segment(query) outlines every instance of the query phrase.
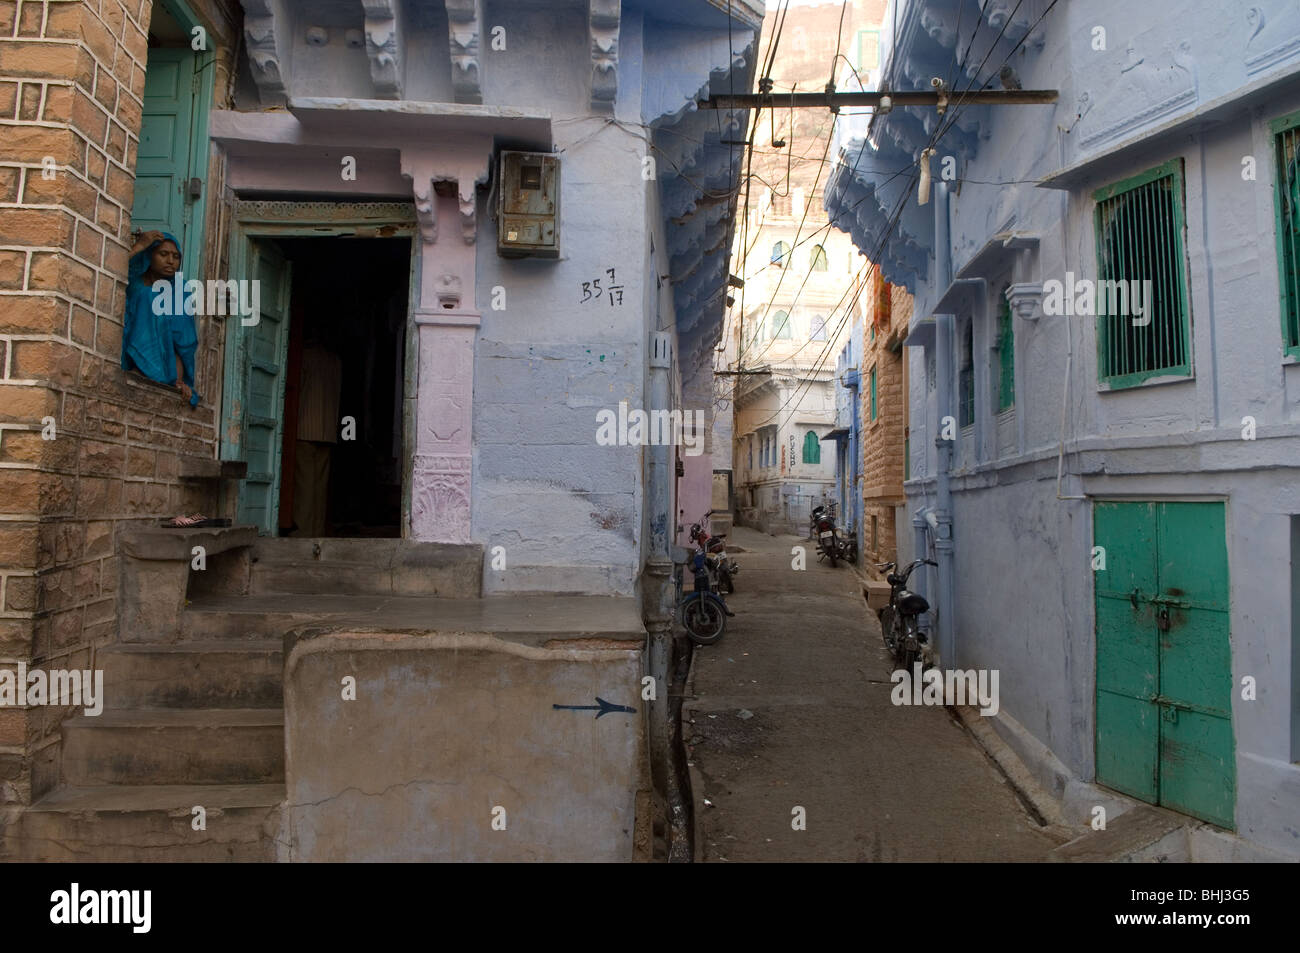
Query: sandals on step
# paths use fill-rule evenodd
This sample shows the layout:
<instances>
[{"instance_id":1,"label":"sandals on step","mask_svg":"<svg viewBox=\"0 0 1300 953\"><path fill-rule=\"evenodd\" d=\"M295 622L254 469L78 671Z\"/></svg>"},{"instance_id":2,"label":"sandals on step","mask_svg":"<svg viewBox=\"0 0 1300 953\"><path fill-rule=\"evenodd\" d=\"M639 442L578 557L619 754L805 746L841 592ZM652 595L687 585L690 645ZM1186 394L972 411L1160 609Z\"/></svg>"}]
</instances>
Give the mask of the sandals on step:
<instances>
[{"instance_id":1,"label":"sandals on step","mask_svg":"<svg viewBox=\"0 0 1300 953\"><path fill-rule=\"evenodd\" d=\"M200 514L195 514L187 516L183 515L163 521L162 526L166 528L194 528L217 527L230 527L231 521L226 518L207 518Z\"/></svg>"}]
</instances>

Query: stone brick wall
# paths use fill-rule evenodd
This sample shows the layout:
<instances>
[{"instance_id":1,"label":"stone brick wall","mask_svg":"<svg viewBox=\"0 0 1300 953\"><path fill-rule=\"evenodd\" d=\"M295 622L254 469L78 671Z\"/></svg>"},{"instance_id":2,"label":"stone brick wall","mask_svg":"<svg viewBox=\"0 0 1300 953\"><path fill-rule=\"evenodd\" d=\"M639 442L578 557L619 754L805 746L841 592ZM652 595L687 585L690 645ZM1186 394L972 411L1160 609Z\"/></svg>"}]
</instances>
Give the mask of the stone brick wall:
<instances>
[{"instance_id":1,"label":"stone brick wall","mask_svg":"<svg viewBox=\"0 0 1300 953\"><path fill-rule=\"evenodd\" d=\"M907 415L903 350L891 351L905 335L912 310L912 297L904 289L889 285L874 274L863 296L864 314L860 392L861 396L863 499L863 539L868 563L897 560L897 530L894 505L904 502L905 434ZM877 418L872 422L870 403L870 376L873 366L876 370ZM876 518L876 538L873 548L872 517Z\"/></svg>"},{"instance_id":2,"label":"stone brick wall","mask_svg":"<svg viewBox=\"0 0 1300 953\"><path fill-rule=\"evenodd\" d=\"M114 534L130 522L213 507L210 488L180 479L183 456L211 458L216 454L221 329L202 322L197 387L206 400L193 411L177 392L123 372L120 361L136 157L142 112L152 0L0 0L0 404L0 664L22 661L33 667L92 669L95 651L117 637L118 570ZM28 803L57 783L59 724L69 709L0 707L0 803ZM217 59L215 105L225 103L239 6L213 0L193 5L205 20ZM208 277L221 265L215 242L208 238ZM213 157L208 195L220 195L219 164ZM224 215L213 206L206 218L209 235Z\"/></svg>"}]
</instances>

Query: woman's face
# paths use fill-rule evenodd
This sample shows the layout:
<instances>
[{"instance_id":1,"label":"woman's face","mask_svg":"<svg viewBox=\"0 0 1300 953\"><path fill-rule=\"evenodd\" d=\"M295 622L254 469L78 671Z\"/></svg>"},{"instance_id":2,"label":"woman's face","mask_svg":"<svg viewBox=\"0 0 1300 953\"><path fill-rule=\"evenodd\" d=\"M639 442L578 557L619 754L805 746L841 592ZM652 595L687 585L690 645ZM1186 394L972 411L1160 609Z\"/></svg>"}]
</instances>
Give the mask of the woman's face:
<instances>
[{"instance_id":1,"label":"woman's face","mask_svg":"<svg viewBox=\"0 0 1300 953\"><path fill-rule=\"evenodd\" d=\"M175 244L168 240L164 240L155 248L151 258L151 270L157 275L164 278L170 278L174 276L180 265L181 256Z\"/></svg>"}]
</instances>

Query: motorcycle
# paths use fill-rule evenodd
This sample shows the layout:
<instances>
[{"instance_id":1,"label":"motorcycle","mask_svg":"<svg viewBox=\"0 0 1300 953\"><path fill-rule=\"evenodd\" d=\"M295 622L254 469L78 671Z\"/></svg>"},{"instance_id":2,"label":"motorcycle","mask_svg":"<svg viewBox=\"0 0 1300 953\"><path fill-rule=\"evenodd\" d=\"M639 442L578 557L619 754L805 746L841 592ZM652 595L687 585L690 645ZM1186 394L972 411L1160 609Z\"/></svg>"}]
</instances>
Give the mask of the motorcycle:
<instances>
[{"instance_id":1,"label":"motorcycle","mask_svg":"<svg viewBox=\"0 0 1300 953\"><path fill-rule=\"evenodd\" d=\"M711 557L703 551L694 553L691 562L694 578L694 591L684 596L681 591L682 577L680 570L674 573L677 590L677 600L681 613L681 620L689 638L698 645L710 645L720 640L725 631L727 618L735 615L728 608L723 598L713 588L712 580L717 568L710 565Z\"/></svg>"},{"instance_id":2,"label":"motorcycle","mask_svg":"<svg viewBox=\"0 0 1300 953\"><path fill-rule=\"evenodd\" d=\"M701 551L713 558L711 566L715 573L718 591L727 594L735 593L734 578L740 571L739 563L727 556L725 549L725 534L713 536L708 533L707 523L712 511L708 511L697 523L692 524L690 531L690 539Z\"/></svg>"},{"instance_id":3,"label":"motorcycle","mask_svg":"<svg viewBox=\"0 0 1300 953\"><path fill-rule=\"evenodd\" d=\"M887 573L886 580L891 586L889 604L880 610L879 616L882 633L887 650L900 667L909 672L916 661L923 658L928 644L927 635L919 629L919 616L929 610L929 603L924 597L907 589L908 579L915 568L921 565L938 566L935 561L927 559L916 559L901 574L895 573L896 564L892 562L881 564L876 568Z\"/></svg>"},{"instance_id":4,"label":"motorcycle","mask_svg":"<svg viewBox=\"0 0 1300 953\"><path fill-rule=\"evenodd\" d=\"M832 568L836 566L837 560L856 561L857 555L856 539L842 531L837 525L836 516L837 503L833 501L828 504L814 507L810 516L810 535L817 540L817 548L820 555L827 558Z\"/></svg>"}]
</instances>

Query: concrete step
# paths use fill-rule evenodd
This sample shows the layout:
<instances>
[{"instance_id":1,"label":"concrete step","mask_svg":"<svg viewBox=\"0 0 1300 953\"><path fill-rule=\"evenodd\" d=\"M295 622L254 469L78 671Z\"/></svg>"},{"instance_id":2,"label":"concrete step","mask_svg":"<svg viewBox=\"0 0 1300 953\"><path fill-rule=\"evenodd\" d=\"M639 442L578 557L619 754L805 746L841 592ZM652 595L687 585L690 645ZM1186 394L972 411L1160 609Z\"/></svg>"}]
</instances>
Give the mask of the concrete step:
<instances>
[{"instance_id":1,"label":"concrete step","mask_svg":"<svg viewBox=\"0 0 1300 953\"><path fill-rule=\"evenodd\" d=\"M110 784L130 785L229 784L284 782L284 714L282 709L174 709L158 710L106 711L98 716L76 715L63 723L63 779L66 784L78 786Z\"/></svg>"},{"instance_id":2,"label":"concrete step","mask_svg":"<svg viewBox=\"0 0 1300 953\"><path fill-rule=\"evenodd\" d=\"M110 785L58 788L24 812L10 841L14 861L33 862L274 862L285 790L283 783L242 785ZM205 810L205 830L194 830L195 805Z\"/></svg>"},{"instance_id":3,"label":"concrete step","mask_svg":"<svg viewBox=\"0 0 1300 953\"><path fill-rule=\"evenodd\" d=\"M97 656L105 672L105 707L112 710L151 709L270 709L283 705L282 676L283 656L281 639L248 640L192 641L166 645L142 643L112 645Z\"/></svg>"},{"instance_id":4,"label":"concrete step","mask_svg":"<svg viewBox=\"0 0 1300 953\"><path fill-rule=\"evenodd\" d=\"M252 548L251 593L324 593L422 595L449 598L476 598L482 596L483 548L480 544L440 544L401 539L259 538Z\"/></svg>"},{"instance_id":5,"label":"concrete step","mask_svg":"<svg viewBox=\"0 0 1300 953\"><path fill-rule=\"evenodd\" d=\"M287 563L256 563L252 568L250 594L312 594L323 593L346 594L392 594L392 575L389 569L362 563L330 562L291 562Z\"/></svg>"},{"instance_id":6,"label":"concrete step","mask_svg":"<svg viewBox=\"0 0 1300 953\"><path fill-rule=\"evenodd\" d=\"M1075 863L1124 862L1181 862L1189 860L1188 825L1196 823L1189 818L1154 806L1144 805L1132 808L1109 820L1104 830L1093 830L1052 850L1048 855L1048 862Z\"/></svg>"},{"instance_id":7,"label":"concrete step","mask_svg":"<svg viewBox=\"0 0 1300 953\"><path fill-rule=\"evenodd\" d=\"M274 641L280 643L285 632L299 617L292 612L262 611L231 611L227 608L209 608L199 599L181 615L181 624L178 645L206 642L245 642L252 644ZM225 599L223 604L231 600Z\"/></svg>"}]
</instances>

